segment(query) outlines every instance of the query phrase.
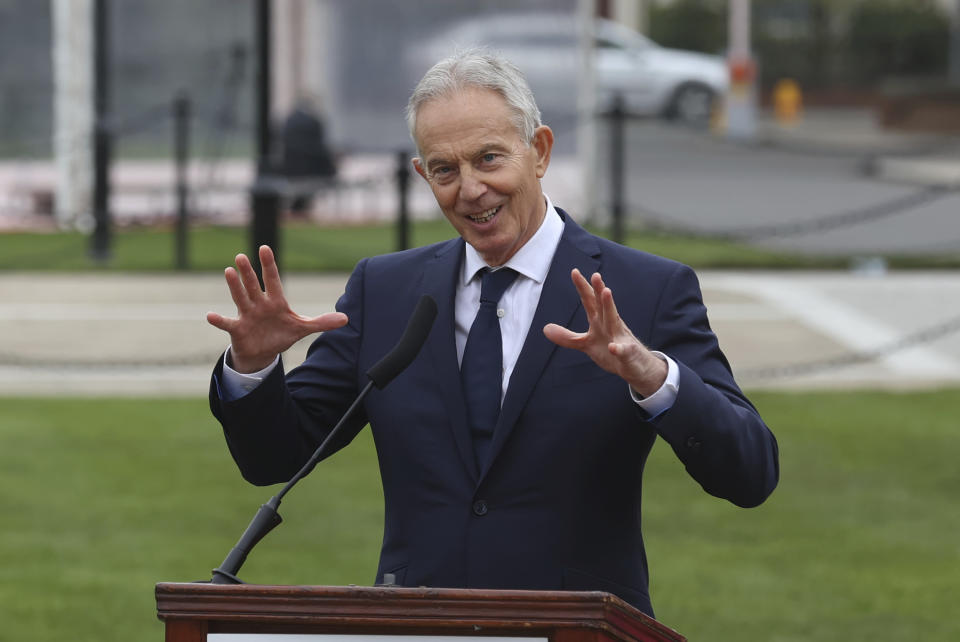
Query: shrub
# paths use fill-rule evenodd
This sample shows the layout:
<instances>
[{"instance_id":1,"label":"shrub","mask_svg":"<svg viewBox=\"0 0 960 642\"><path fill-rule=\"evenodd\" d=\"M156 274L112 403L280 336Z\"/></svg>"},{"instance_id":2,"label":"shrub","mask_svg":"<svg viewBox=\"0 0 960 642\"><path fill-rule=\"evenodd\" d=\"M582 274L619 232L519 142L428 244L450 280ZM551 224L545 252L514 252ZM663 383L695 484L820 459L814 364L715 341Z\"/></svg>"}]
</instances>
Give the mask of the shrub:
<instances>
[{"instance_id":1,"label":"shrub","mask_svg":"<svg viewBox=\"0 0 960 642\"><path fill-rule=\"evenodd\" d=\"M929 0L864 0L857 5L851 14L849 29L849 48L859 79L866 82L875 82L892 75L913 75L928 76L941 74L945 71L948 59L949 35L949 20L940 9Z\"/></svg>"}]
</instances>

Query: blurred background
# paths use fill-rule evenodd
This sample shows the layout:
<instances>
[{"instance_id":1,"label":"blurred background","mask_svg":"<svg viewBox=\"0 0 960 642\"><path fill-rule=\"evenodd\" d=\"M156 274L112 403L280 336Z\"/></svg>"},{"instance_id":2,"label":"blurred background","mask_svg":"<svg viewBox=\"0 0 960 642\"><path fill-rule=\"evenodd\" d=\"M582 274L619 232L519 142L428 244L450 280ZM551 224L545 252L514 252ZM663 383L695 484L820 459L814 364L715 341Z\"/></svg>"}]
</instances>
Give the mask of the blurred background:
<instances>
[{"instance_id":1,"label":"blurred background","mask_svg":"<svg viewBox=\"0 0 960 642\"><path fill-rule=\"evenodd\" d=\"M204 322L206 310L233 311L221 271L236 255L268 242L277 250L287 293L298 312L315 315L332 309L354 264L362 257L442 240L454 234L409 162L416 153L402 116L409 92L432 63L459 48L480 45L502 52L523 70L558 141L543 187L553 201L596 234L689 264L698 270L712 325L736 375L781 442L782 486L764 506L746 513L704 495L662 445L647 464L644 516L657 618L695 640L958 639L960 626L952 615L960 572L959 467L960 345L960 0L122 0L0 0L0 515L0 640L160 639L151 593L154 582L202 579L228 550L266 493L241 481L203 400L211 367L227 338ZM366 433L327 463L284 504L285 523L258 548L243 572L251 583L370 584L382 530L382 499L372 442ZM292 365L305 355L307 339L284 357Z\"/></svg>"},{"instance_id":2,"label":"blurred background","mask_svg":"<svg viewBox=\"0 0 960 642\"><path fill-rule=\"evenodd\" d=\"M809 223L841 210L894 200L907 186L954 185L956 166L908 163L903 160L955 160L960 51L956 0L674 0L471 2L419 1L415 8L392 2L277 1L268 11L254 1L189 3L2 0L0 6L3 64L0 68L0 229L53 229L108 230L139 223L171 223L178 214L177 167L183 168L189 224L249 222L251 184L260 175L283 177L285 199L298 179L316 198L295 200L297 214L316 222L392 220L396 215L395 155L414 153L400 114L411 88L430 64L459 47L484 44L514 59L527 75L559 143L546 187L556 201L591 221L605 222L615 204L625 209L628 227L745 235L744 225ZM953 250L939 225L909 225L911 238L892 239L897 221L855 230L781 231L778 243L808 252L948 253ZM802 174L819 171L837 176L824 198L800 213L788 185L753 185L748 191L721 183L699 191L719 212L679 199L675 185L646 184L660 172L674 174L671 162L683 163L684 179L723 167L745 178L781 178L806 188ZM418 219L437 215L425 187L415 183L410 206ZM625 114L619 165L610 138L616 96ZM621 194L611 194L612 173L630 177ZM767 149L808 153L805 158L775 158ZM753 147L754 155L720 143L732 140ZM751 197L778 206L757 208Z\"/></svg>"}]
</instances>

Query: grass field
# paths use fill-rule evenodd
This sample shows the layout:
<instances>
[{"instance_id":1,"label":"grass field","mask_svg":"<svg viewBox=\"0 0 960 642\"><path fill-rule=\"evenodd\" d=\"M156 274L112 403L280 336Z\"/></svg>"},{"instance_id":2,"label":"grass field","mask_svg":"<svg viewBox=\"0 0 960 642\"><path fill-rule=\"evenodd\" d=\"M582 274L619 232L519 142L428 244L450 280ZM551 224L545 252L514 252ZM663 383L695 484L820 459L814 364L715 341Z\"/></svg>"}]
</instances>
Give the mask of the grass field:
<instances>
[{"instance_id":1,"label":"grass field","mask_svg":"<svg viewBox=\"0 0 960 642\"><path fill-rule=\"evenodd\" d=\"M956 608L960 578L958 425L960 390L925 393L759 393L752 396L781 442L782 482L772 498L758 509L742 510L702 493L662 441L656 445L646 473L644 519L657 618L698 641L960 640ZM156 582L207 579L272 489L249 487L238 475L203 400L1 399L0 410L0 612L4 640L70 641L161 640L161 624L156 620L153 587ZM305 584L371 583L382 529L382 499L370 435L365 430L353 445L321 466L288 496L280 510L286 520L252 554L241 574L249 582Z\"/></svg>"},{"instance_id":2,"label":"grass field","mask_svg":"<svg viewBox=\"0 0 960 642\"><path fill-rule=\"evenodd\" d=\"M173 269L174 239L170 228L123 228L114 235L112 260L106 265L97 265L88 256L88 237L76 232L0 234L0 270L76 271L80 270L165 271ZM392 225L347 226L320 226L299 223L284 225L281 231L282 268L293 271L349 271L363 257L392 251L396 246L396 231ZM683 262L695 268L776 268L843 269L849 267L850 257L822 257L798 255L725 241L633 231L628 236L626 244ZM189 244L189 263L192 270L220 270L231 262L238 251L248 251L250 243L246 228L205 226L191 229ZM899 256L887 257L891 267L912 268L960 268L960 254L921 257ZM411 228L412 245L422 245L453 237L453 230L445 220L416 222ZM602 235L605 230L592 230Z\"/></svg>"}]
</instances>

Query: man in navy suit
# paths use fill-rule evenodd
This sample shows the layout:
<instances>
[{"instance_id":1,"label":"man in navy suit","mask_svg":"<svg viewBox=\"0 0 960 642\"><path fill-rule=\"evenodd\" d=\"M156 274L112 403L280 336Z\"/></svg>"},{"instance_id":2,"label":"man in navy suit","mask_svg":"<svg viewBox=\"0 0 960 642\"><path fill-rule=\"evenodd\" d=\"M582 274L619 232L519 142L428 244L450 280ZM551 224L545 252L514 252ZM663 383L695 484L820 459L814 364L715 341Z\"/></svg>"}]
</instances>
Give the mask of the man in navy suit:
<instances>
[{"instance_id":1,"label":"man in navy suit","mask_svg":"<svg viewBox=\"0 0 960 642\"><path fill-rule=\"evenodd\" d=\"M657 435L664 439L705 491L741 506L757 506L773 491L779 477L776 439L737 386L709 325L695 274L685 266L589 235L542 193L539 182L548 168L553 139L520 72L505 59L471 50L436 64L420 82L408 104L408 125L419 150L413 166L428 183L459 239L359 262L335 311L310 319L295 314L286 303L271 250L260 248L265 287L262 291L246 256L240 255L225 276L239 315L234 319L210 312L208 322L230 333L231 345L215 369L210 396L212 410L224 427L229 448L245 478L258 485L285 482L299 469L366 383L365 371L394 345L421 294L430 294L440 311L422 352L388 387L370 393L338 446L346 445L368 421L376 443L385 499L385 526L377 582L389 573L400 586L606 590L652 615L641 523L641 480L644 463ZM487 268L509 268L518 274L496 304L501 344L498 356L500 402L487 435L478 431L468 407L474 394L465 355ZM278 355L304 336L322 331L302 365L285 374Z\"/></svg>"}]
</instances>

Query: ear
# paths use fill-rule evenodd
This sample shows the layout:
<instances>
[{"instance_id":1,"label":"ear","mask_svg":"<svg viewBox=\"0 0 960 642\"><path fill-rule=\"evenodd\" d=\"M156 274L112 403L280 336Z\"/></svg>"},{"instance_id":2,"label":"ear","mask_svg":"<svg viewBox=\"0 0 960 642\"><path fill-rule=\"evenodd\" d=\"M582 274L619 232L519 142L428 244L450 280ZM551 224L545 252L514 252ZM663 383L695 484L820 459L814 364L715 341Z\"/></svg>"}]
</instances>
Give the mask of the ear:
<instances>
[{"instance_id":1,"label":"ear","mask_svg":"<svg viewBox=\"0 0 960 642\"><path fill-rule=\"evenodd\" d=\"M427 180L427 176L421 160L419 157L414 157L412 160L413 165L417 173L425 180Z\"/></svg>"},{"instance_id":2,"label":"ear","mask_svg":"<svg viewBox=\"0 0 960 642\"><path fill-rule=\"evenodd\" d=\"M532 140L532 146L537 154L536 169L537 178L542 178L545 174L550 161L551 154L554 138L552 131L548 126L543 125L536 129Z\"/></svg>"}]
</instances>

